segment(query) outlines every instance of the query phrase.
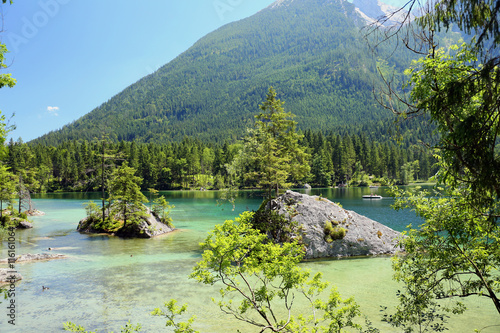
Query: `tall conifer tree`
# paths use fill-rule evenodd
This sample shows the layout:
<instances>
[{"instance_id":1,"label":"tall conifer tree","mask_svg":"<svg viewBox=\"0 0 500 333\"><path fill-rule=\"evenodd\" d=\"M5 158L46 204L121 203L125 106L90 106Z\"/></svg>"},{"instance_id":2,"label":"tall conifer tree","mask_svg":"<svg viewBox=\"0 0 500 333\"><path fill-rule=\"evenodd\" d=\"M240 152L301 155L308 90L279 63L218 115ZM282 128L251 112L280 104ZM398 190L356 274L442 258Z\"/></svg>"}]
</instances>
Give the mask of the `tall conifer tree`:
<instances>
[{"instance_id":1,"label":"tall conifer tree","mask_svg":"<svg viewBox=\"0 0 500 333\"><path fill-rule=\"evenodd\" d=\"M249 165L249 171L245 174L245 178L256 180L258 185L267 190L268 198L272 197L274 190L277 197L280 188L288 188L294 182L299 181L309 174L310 168L308 161L309 156L298 142L304 136L296 133L296 123L293 119L294 115L290 112L285 112L282 101L276 98L276 91L271 87L264 102L259 107L261 111L256 117L254 128L249 130L243 154L248 154L246 161Z\"/></svg>"}]
</instances>

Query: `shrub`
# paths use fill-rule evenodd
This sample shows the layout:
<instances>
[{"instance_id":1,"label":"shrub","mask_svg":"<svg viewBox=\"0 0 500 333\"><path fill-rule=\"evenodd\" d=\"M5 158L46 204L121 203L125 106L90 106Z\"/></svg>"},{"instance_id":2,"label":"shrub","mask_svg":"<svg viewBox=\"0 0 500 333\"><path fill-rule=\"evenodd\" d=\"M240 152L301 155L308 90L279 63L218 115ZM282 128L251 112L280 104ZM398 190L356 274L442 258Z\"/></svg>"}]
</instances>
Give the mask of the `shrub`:
<instances>
[{"instance_id":1,"label":"shrub","mask_svg":"<svg viewBox=\"0 0 500 333\"><path fill-rule=\"evenodd\" d=\"M348 231L344 228L340 227L336 227L332 230L334 231L330 234L333 239L335 240L339 240L344 238L347 232Z\"/></svg>"},{"instance_id":2,"label":"shrub","mask_svg":"<svg viewBox=\"0 0 500 333\"><path fill-rule=\"evenodd\" d=\"M153 214L154 216L159 218L161 222L165 224L171 228L175 228L172 222L173 221L169 214L170 214L170 210L175 207L174 205L170 205L168 201L167 202L164 196L157 197L159 198L154 199L152 207Z\"/></svg>"},{"instance_id":3,"label":"shrub","mask_svg":"<svg viewBox=\"0 0 500 333\"><path fill-rule=\"evenodd\" d=\"M11 217L7 215L3 215L0 219L0 221L3 226L7 226L11 221Z\"/></svg>"},{"instance_id":4,"label":"shrub","mask_svg":"<svg viewBox=\"0 0 500 333\"><path fill-rule=\"evenodd\" d=\"M256 210L250 222L252 227L269 236L277 243L282 243L296 241L301 242L300 229L301 229L298 223L287 218L274 210L267 210L266 206L269 200L265 200L257 211Z\"/></svg>"},{"instance_id":5,"label":"shrub","mask_svg":"<svg viewBox=\"0 0 500 333\"><path fill-rule=\"evenodd\" d=\"M87 202L83 204L88 218L90 219L95 218L99 218L100 214L100 208L95 202L91 200L92 201Z\"/></svg>"},{"instance_id":6,"label":"shrub","mask_svg":"<svg viewBox=\"0 0 500 333\"><path fill-rule=\"evenodd\" d=\"M326 242L330 243L334 241L335 240L340 240L344 238L347 232L348 231L344 228L337 225L333 228L332 221L328 221L325 224L324 230L325 236L324 238Z\"/></svg>"},{"instance_id":7,"label":"shrub","mask_svg":"<svg viewBox=\"0 0 500 333\"><path fill-rule=\"evenodd\" d=\"M319 196L314 199L317 201L325 201L327 200L323 198L321 194Z\"/></svg>"},{"instance_id":8,"label":"shrub","mask_svg":"<svg viewBox=\"0 0 500 333\"><path fill-rule=\"evenodd\" d=\"M123 221L116 220L112 218L107 217L103 222L101 218L95 217L97 218L89 218L88 220L92 223L94 223L94 229L103 232L112 233L118 231L123 225Z\"/></svg>"},{"instance_id":9,"label":"shrub","mask_svg":"<svg viewBox=\"0 0 500 333\"><path fill-rule=\"evenodd\" d=\"M175 225L173 223L173 219L169 216L165 218L161 218L161 222L168 226L169 227L173 229L175 228Z\"/></svg>"}]
</instances>

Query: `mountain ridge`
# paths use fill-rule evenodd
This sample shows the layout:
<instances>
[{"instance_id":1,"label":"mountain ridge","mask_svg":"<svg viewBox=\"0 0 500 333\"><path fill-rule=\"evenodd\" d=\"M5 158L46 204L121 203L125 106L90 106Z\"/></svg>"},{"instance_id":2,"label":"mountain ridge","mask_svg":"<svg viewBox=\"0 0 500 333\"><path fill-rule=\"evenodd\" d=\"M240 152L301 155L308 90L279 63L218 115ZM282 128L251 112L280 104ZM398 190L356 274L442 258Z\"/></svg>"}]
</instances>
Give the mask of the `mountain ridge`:
<instances>
[{"instance_id":1,"label":"mountain ridge","mask_svg":"<svg viewBox=\"0 0 500 333\"><path fill-rule=\"evenodd\" d=\"M377 73L377 59L367 55L370 51L359 29L365 22L352 3L341 0L283 0L274 3L249 18L230 23L201 38L191 47L153 73L139 80L74 122L34 140L46 144L75 139L92 139L106 132L114 140L137 140L145 142L179 140L188 135L212 141L240 138L246 126L250 125L270 85L274 86L284 101L286 109L297 115L296 119L301 129L335 130L359 127L360 121L374 128L390 116L373 99L372 88L381 83ZM409 56L405 55L388 64L401 72L409 62Z\"/></svg>"}]
</instances>

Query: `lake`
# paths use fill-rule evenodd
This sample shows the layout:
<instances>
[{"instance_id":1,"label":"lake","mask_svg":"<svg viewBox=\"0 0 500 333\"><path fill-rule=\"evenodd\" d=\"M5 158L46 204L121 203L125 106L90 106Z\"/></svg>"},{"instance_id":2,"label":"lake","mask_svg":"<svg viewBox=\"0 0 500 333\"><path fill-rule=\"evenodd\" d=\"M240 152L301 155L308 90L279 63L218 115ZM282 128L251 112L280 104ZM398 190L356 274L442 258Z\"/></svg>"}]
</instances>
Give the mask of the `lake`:
<instances>
[{"instance_id":1,"label":"lake","mask_svg":"<svg viewBox=\"0 0 500 333\"><path fill-rule=\"evenodd\" d=\"M16 285L16 326L9 325L5 300L0 307L0 332L62 332L63 322L70 321L100 332L114 331L119 332L129 319L134 323L141 323L144 332L168 332L164 318L149 316L150 312L172 298L189 305L189 315L197 314L195 328L203 332L234 332L239 328L243 333L255 331L221 312L210 300L217 295L217 289L199 284L188 278L192 268L201 256L199 245L214 225L233 218L243 211L257 209L262 200L259 192L243 191L239 193L234 212L229 204L217 205L220 192L169 191L161 192L175 207L170 214L178 231L153 239L122 239L114 237L81 234L76 231L77 222L86 215L82 204L90 199L99 201L100 193L64 193L35 195L34 201L36 207L47 215L33 218L35 229L16 232L16 254L47 252L47 248L56 248L51 252L66 254L68 259L21 264L15 266L25 278ZM336 285L344 298L354 296L364 314L383 332L397 332L381 321L380 305L393 306L398 285L392 281L391 259L387 257L311 261L301 264L313 271L323 271L325 279ZM386 189L353 188L349 189L312 189L309 193L322 196L402 232L409 223L420 223L411 211L397 212L391 209L392 199L372 200L361 199L362 195L372 192L387 197ZM471 297L466 303L471 310L466 315L450 318L450 332L472 332L474 328L482 328L489 325L500 325L500 318L489 301ZM7 249L4 241L0 258L7 258ZM494 327L481 332L498 332L499 328ZM41 287L47 285L50 289L43 291Z\"/></svg>"}]
</instances>

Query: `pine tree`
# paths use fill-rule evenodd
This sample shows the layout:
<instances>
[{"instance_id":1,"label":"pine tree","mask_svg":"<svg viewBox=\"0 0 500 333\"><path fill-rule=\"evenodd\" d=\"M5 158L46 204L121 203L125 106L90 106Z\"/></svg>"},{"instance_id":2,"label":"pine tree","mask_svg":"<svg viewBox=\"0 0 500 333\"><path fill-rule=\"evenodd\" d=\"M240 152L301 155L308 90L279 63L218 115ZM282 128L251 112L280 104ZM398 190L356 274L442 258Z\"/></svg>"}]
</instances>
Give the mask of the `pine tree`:
<instances>
[{"instance_id":1,"label":"pine tree","mask_svg":"<svg viewBox=\"0 0 500 333\"><path fill-rule=\"evenodd\" d=\"M292 120L294 115L283 108L284 103L277 99L275 90L271 87L264 102L258 107L262 110L256 117L254 128L249 130L249 134L246 139L245 148L241 153L248 154L247 162L250 163L250 170L246 173L245 178L257 180L259 186L266 189L270 199L274 190L276 197L279 193L279 189L289 187L291 183L299 181L309 174L310 168L308 161L309 156L298 142L304 137L296 132L296 122Z\"/></svg>"},{"instance_id":2,"label":"pine tree","mask_svg":"<svg viewBox=\"0 0 500 333\"><path fill-rule=\"evenodd\" d=\"M8 168L4 165L0 164L0 219L3 215L3 202L6 201L10 203L15 198L17 180L14 174L8 171Z\"/></svg>"},{"instance_id":3,"label":"pine tree","mask_svg":"<svg viewBox=\"0 0 500 333\"><path fill-rule=\"evenodd\" d=\"M140 185L143 179L135 175L136 170L128 166L128 162L124 162L120 168L114 170L109 181L110 201L115 201L114 206L122 216L124 220L124 226L126 226L128 221L127 220L134 222L137 216L144 212L145 208L143 204L148 202L147 198L140 192Z\"/></svg>"}]
</instances>

